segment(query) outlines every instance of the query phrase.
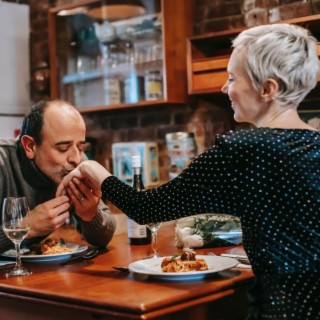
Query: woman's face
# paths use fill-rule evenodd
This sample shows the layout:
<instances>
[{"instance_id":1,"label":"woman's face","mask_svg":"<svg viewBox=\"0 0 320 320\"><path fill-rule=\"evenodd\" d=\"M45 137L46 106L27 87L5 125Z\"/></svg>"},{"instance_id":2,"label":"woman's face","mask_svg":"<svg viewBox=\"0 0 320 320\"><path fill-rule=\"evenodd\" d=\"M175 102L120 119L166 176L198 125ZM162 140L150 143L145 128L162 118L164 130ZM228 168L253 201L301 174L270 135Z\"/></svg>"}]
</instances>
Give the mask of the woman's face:
<instances>
[{"instance_id":1,"label":"woman's face","mask_svg":"<svg viewBox=\"0 0 320 320\"><path fill-rule=\"evenodd\" d=\"M233 52L230 58L227 70L229 75L228 81L224 85L222 88L222 92L228 94L231 101L231 106L234 111L234 119L238 122L248 122L254 124L256 124L263 115L266 110L260 93L254 88L250 79L245 69L245 63L247 54L246 49L242 47L238 47Z\"/></svg>"}]
</instances>

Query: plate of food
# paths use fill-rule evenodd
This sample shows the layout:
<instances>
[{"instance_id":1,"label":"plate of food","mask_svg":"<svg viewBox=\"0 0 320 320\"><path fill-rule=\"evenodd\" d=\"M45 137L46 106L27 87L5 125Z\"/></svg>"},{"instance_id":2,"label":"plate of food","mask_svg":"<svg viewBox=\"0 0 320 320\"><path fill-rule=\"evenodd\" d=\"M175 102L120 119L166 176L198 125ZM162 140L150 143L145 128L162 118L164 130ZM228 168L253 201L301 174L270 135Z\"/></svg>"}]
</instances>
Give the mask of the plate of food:
<instances>
[{"instance_id":1,"label":"plate of food","mask_svg":"<svg viewBox=\"0 0 320 320\"><path fill-rule=\"evenodd\" d=\"M65 243L61 238L60 242L53 239L46 239L45 241L31 245L27 248L21 248L20 252L21 254L21 260L28 262L47 262L60 261L64 260L69 259L72 255L81 253L88 249L86 245L71 243ZM11 249L1 254L2 257L16 259L16 253L15 249Z\"/></svg>"},{"instance_id":2,"label":"plate of food","mask_svg":"<svg viewBox=\"0 0 320 320\"><path fill-rule=\"evenodd\" d=\"M140 260L132 263L127 266L131 272L147 275L166 280L184 281L185 280L198 280L209 276L215 273L235 267L239 263L236 259L218 256L198 255L192 250L189 249L184 251L181 255L175 255L170 257L166 257Z\"/></svg>"}]
</instances>

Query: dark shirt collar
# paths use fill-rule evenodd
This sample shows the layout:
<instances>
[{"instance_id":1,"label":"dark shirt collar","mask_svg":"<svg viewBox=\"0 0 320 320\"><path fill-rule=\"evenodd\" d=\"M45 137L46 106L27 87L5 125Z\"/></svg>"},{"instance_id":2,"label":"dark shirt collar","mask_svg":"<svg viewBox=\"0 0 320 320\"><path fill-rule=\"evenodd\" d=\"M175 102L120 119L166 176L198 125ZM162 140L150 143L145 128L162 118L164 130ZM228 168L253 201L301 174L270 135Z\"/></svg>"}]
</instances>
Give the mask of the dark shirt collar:
<instances>
[{"instance_id":1,"label":"dark shirt collar","mask_svg":"<svg viewBox=\"0 0 320 320\"><path fill-rule=\"evenodd\" d=\"M18 150L17 150L19 162L22 174L25 179L32 187L37 188L49 189L56 188L56 184L51 180L44 174L41 172L34 162L34 161L27 158L25 151L23 147L19 141L18 143Z\"/></svg>"}]
</instances>

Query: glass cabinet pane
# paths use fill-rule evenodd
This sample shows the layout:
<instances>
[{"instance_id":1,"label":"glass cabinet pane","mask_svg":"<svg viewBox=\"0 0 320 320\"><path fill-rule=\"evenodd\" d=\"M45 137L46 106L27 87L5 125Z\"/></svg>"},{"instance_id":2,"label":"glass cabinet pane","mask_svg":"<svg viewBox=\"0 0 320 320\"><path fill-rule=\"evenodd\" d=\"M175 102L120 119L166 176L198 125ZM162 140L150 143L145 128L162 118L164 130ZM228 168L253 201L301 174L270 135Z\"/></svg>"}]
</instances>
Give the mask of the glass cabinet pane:
<instances>
[{"instance_id":1,"label":"glass cabinet pane","mask_svg":"<svg viewBox=\"0 0 320 320\"><path fill-rule=\"evenodd\" d=\"M134 104L151 100L163 100L163 49L161 0L117 1L106 0L95 2L91 1L86 5L75 7L70 6L63 10L58 11L55 17L55 25L56 78L58 85L58 96L73 103L79 108L125 104Z\"/></svg>"}]
</instances>

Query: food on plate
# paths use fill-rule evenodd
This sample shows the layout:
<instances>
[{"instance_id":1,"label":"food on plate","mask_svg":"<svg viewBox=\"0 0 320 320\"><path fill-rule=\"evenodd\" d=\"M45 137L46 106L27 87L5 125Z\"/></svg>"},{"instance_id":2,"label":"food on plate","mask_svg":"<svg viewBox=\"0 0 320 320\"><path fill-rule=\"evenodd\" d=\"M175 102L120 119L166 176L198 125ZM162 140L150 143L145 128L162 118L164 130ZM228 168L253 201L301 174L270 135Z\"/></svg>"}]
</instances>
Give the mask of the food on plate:
<instances>
[{"instance_id":1,"label":"food on plate","mask_svg":"<svg viewBox=\"0 0 320 320\"><path fill-rule=\"evenodd\" d=\"M59 242L54 239L47 239L42 242L30 245L29 250L31 250L25 254L30 255L44 255L59 254L68 252L72 252L72 249L69 248L65 246L63 239L59 240L61 241Z\"/></svg>"},{"instance_id":2,"label":"food on plate","mask_svg":"<svg viewBox=\"0 0 320 320\"><path fill-rule=\"evenodd\" d=\"M203 271L208 270L208 266L205 260L203 259L197 259L196 256L196 252L193 250L189 248L185 248L182 254L180 255L176 255L168 258L164 258L161 264L161 267L163 272L180 272L199 271Z\"/></svg>"}]
</instances>

